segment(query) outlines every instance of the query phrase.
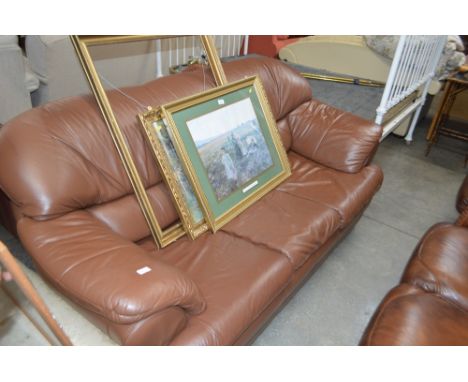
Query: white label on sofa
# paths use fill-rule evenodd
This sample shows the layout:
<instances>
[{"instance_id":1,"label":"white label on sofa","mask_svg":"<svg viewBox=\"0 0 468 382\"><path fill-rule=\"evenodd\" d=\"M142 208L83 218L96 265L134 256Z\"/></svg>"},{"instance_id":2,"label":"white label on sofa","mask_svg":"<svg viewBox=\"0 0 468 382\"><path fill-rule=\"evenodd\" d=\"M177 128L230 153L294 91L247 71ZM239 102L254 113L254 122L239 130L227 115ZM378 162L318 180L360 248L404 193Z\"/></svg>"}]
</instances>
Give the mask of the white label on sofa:
<instances>
[{"instance_id":1,"label":"white label on sofa","mask_svg":"<svg viewBox=\"0 0 468 382\"><path fill-rule=\"evenodd\" d=\"M218 99L218 105L224 105L225 103L224 99Z\"/></svg>"},{"instance_id":2,"label":"white label on sofa","mask_svg":"<svg viewBox=\"0 0 468 382\"><path fill-rule=\"evenodd\" d=\"M139 275L143 275L151 271L151 268L147 266L141 268L136 271Z\"/></svg>"},{"instance_id":3,"label":"white label on sofa","mask_svg":"<svg viewBox=\"0 0 468 382\"><path fill-rule=\"evenodd\" d=\"M243 193L245 193L252 189L254 187L258 185L258 180L254 182L249 185L242 190Z\"/></svg>"}]
</instances>

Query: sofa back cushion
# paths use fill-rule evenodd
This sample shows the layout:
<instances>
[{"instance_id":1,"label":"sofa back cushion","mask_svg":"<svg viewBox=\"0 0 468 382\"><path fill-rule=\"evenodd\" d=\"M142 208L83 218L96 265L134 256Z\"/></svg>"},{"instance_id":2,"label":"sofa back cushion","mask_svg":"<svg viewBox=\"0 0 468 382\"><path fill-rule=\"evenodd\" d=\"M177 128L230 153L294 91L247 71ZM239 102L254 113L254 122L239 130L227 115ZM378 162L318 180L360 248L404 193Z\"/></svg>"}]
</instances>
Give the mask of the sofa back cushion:
<instances>
[{"instance_id":1,"label":"sofa back cushion","mask_svg":"<svg viewBox=\"0 0 468 382\"><path fill-rule=\"evenodd\" d=\"M135 241L144 237L149 233L133 194L132 188L94 98L90 96L62 99L22 114L3 127L0 133L0 186L23 215L39 220L50 219L78 209L87 209L123 236ZM156 214L162 227L166 227L177 220L177 215L157 167L154 162L136 114L143 112L146 105L156 106L209 89L215 85L209 69L205 68L161 78L143 85L124 89L126 96L116 90L107 93L120 126L124 133L137 168L147 189ZM275 118L283 121L289 113L303 103L311 99L311 91L306 81L296 72L279 61L263 58L248 58L224 64L227 77L231 81L258 74L264 85ZM279 128L285 145L288 150L291 139L288 125L280 121Z\"/></svg>"}]
</instances>

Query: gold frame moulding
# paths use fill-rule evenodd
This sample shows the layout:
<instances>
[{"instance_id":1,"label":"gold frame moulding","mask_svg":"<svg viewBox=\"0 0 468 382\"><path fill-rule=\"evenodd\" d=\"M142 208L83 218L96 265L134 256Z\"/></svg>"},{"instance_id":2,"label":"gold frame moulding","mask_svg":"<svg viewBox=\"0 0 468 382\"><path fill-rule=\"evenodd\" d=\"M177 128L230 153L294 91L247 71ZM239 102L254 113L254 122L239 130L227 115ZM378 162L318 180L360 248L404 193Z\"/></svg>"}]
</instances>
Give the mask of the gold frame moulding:
<instances>
[{"instance_id":1,"label":"gold frame moulding","mask_svg":"<svg viewBox=\"0 0 468 382\"><path fill-rule=\"evenodd\" d=\"M286 179L291 173L289 162L263 87L258 77L251 77L189 97L161 106L160 113L176 151L191 185L196 195L206 221L210 229L215 232ZM223 109L246 99L250 99L254 108L259 128L263 135L265 144L271 157L271 165L247 181L249 185L242 185L235 189L228 197L217 197L213 187L209 180L208 170L203 163L195 142L189 130L187 123L195 115L202 117L213 112L219 112ZM190 214L183 203L179 203L178 208L181 212L181 219Z\"/></svg>"},{"instance_id":2,"label":"gold frame moulding","mask_svg":"<svg viewBox=\"0 0 468 382\"><path fill-rule=\"evenodd\" d=\"M182 223L186 232L190 237L193 240L208 230L200 205L193 190L190 186L187 179L181 162L172 143L167 127L163 121L160 108L158 108L139 115L139 117L146 133L153 157L159 168L162 175L171 191L172 196ZM198 216L196 218L193 212L194 206L190 207L189 198L192 199L192 204L195 204L196 211ZM169 149L166 145L172 146ZM170 149L173 153L168 153ZM185 186L182 186L182 181ZM162 136L166 137L164 140Z\"/></svg>"}]
</instances>

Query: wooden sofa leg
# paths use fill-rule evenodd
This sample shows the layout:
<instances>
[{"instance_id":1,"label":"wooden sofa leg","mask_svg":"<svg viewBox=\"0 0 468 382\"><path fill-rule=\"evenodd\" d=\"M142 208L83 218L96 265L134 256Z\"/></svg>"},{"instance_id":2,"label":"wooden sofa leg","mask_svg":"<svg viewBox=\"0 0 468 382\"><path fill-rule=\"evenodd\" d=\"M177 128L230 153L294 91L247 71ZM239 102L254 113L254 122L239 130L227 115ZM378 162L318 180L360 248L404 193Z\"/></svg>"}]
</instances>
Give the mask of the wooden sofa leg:
<instances>
[{"instance_id":1,"label":"wooden sofa leg","mask_svg":"<svg viewBox=\"0 0 468 382\"><path fill-rule=\"evenodd\" d=\"M0 242L0 262L11 275L13 280L15 281L22 291L34 306L54 334L62 345L70 346L72 343L68 336L64 332L53 316L40 296L13 256L2 242Z\"/></svg>"}]
</instances>

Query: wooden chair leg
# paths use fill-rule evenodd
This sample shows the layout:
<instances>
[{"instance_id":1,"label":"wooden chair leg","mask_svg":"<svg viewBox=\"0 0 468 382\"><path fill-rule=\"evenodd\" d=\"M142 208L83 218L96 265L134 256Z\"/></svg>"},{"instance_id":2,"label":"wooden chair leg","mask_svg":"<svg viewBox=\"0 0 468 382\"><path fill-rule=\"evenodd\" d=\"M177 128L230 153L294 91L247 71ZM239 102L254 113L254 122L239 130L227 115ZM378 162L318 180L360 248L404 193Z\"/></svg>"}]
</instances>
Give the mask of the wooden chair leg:
<instances>
[{"instance_id":1,"label":"wooden chair leg","mask_svg":"<svg viewBox=\"0 0 468 382\"><path fill-rule=\"evenodd\" d=\"M452 83L448 82L447 84L446 82L446 87L444 92L442 101L432 120L430 127L427 133L426 138L428 140L432 140L435 134L435 132L441 121L442 116L449 97L450 96Z\"/></svg>"},{"instance_id":2,"label":"wooden chair leg","mask_svg":"<svg viewBox=\"0 0 468 382\"><path fill-rule=\"evenodd\" d=\"M15 281L22 291L34 306L62 345L70 346L72 343L69 338L64 332L57 322L36 290L13 256L2 242L0 242L0 262L11 275L14 281Z\"/></svg>"}]
</instances>

